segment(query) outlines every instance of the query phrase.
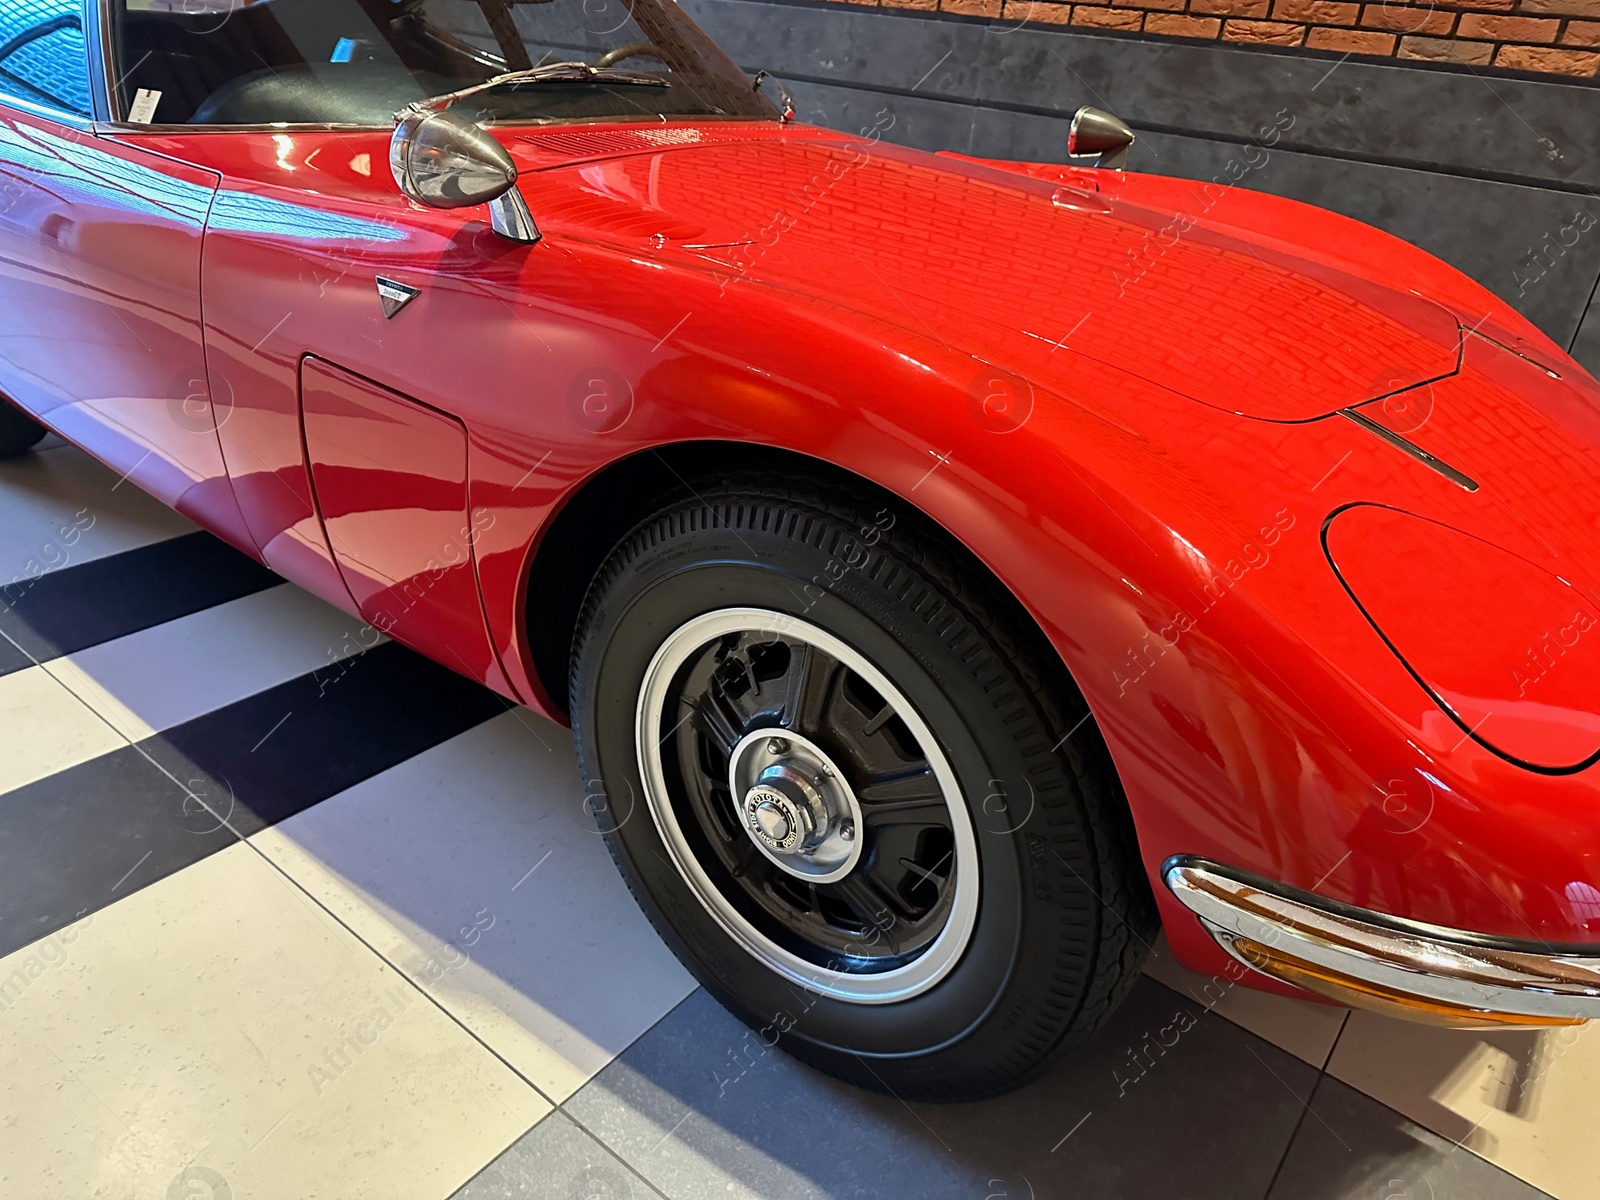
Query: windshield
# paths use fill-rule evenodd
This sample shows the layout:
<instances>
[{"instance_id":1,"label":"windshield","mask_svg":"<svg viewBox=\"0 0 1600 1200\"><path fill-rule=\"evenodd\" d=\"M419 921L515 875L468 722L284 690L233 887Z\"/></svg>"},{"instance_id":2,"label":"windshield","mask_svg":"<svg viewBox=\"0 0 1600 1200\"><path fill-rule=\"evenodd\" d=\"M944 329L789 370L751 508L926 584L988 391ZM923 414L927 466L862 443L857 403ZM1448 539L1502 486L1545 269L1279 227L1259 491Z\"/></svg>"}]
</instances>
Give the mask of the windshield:
<instances>
[{"instance_id":1,"label":"windshield","mask_svg":"<svg viewBox=\"0 0 1600 1200\"><path fill-rule=\"evenodd\" d=\"M121 116L139 124L256 125L271 123L385 125L407 104L479 84L501 74L557 63L587 63L604 70L567 71L478 93L457 107L486 119L523 122L732 118L774 119L778 114L745 76L671 0L116 0L114 11Z\"/></svg>"}]
</instances>

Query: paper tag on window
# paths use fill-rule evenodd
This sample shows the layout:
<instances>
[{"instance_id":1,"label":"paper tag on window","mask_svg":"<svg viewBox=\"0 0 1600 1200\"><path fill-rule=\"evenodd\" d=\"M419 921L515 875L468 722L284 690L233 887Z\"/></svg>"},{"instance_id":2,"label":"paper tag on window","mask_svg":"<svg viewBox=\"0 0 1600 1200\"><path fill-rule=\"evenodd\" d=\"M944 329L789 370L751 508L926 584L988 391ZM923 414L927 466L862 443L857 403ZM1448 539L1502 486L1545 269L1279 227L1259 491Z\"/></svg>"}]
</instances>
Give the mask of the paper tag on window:
<instances>
[{"instance_id":1,"label":"paper tag on window","mask_svg":"<svg viewBox=\"0 0 1600 1200\"><path fill-rule=\"evenodd\" d=\"M128 113L129 123L142 124L150 124L164 92L158 90L141 88L137 90Z\"/></svg>"}]
</instances>

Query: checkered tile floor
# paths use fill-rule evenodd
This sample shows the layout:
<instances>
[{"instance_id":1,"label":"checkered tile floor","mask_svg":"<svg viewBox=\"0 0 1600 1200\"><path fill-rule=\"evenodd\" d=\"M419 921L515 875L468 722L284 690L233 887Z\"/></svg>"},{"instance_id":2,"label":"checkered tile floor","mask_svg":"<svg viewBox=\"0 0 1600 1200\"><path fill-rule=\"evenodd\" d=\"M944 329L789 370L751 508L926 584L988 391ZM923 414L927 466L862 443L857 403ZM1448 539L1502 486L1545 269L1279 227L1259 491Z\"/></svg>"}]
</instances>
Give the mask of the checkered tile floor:
<instances>
[{"instance_id":1,"label":"checkered tile floor","mask_svg":"<svg viewBox=\"0 0 1600 1200\"><path fill-rule=\"evenodd\" d=\"M848 1089L769 1050L694 986L635 909L584 812L568 734L390 643L363 651L353 622L222 546L69 447L55 443L0 467L0 581L0 707L0 1197L357 1199L707 1197L1216 1197L1220 1200L1481 1200L1600 1197L1600 1036L1437 1032L1224 987L1182 972L1159 947L1147 975L1097 1044L1044 1082L1006 1099L960 1107L914 1106Z\"/></svg>"}]
</instances>

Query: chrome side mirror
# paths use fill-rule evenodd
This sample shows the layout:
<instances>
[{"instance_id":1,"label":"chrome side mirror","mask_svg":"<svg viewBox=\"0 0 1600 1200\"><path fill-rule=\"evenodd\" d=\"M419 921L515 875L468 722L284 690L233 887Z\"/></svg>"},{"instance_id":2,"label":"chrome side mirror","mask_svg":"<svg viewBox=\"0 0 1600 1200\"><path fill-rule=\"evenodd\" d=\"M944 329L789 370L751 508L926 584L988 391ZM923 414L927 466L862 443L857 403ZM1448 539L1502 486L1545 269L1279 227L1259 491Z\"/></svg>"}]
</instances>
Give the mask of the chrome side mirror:
<instances>
[{"instance_id":1,"label":"chrome side mirror","mask_svg":"<svg viewBox=\"0 0 1600 1200\"><path fill-rule=\"evenodd\" d=\"M1095 166L1115 170L1125 170L1129 149L1136 139L1133 130L1116 116L1095 107L1083 106L1075 114L1068 133L1068 153L1069 157L1098 156Z\"/></svg>"},{"instance_id":2,"label":"chrome side mirror","mask_svg":"<svg viewBox=\"0 0 1600 1200\"><path fill-rule=\"evenodd\" d=\"M434 208L448 210L488 204L494 231L511 240L528 244L537 243L542 236L517 186L518 170L507 150L478 124L447 110L413 107L400 112L390 148L390 168L401 191L417 203Z\"/></svg>"}]
</instances>

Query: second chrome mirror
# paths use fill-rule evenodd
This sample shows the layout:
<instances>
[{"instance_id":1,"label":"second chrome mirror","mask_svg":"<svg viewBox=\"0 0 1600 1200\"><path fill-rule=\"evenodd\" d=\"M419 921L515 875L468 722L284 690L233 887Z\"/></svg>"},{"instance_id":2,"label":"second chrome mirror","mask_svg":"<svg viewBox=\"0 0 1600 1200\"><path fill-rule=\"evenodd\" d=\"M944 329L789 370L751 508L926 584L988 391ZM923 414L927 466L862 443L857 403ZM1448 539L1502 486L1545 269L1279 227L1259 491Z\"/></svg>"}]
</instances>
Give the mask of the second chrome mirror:
<instances>
[{"instance_id":1,"label":"second chrome mirror","mask_svg":"<svg viewBox=\"0 0 1600 1200\"><path fill-rule=\"evenodd\" d=\"M1129 149L1136 139L1133 130L1113 114L1100 109L1084 106L1077 110L1070 127L1068 138L1068 153L1070 157L1098 156L1095 166L1122 171L1126 165Z\"/></svg>"}]
</instances>

